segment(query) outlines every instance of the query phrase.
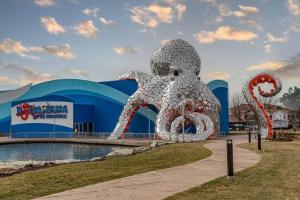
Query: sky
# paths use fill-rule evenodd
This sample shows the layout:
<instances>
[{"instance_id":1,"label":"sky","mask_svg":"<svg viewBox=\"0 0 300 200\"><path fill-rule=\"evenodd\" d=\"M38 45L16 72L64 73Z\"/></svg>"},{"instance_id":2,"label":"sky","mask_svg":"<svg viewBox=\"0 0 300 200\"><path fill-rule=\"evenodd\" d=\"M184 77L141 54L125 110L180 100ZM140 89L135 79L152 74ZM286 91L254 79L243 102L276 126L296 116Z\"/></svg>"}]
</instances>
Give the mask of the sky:
<instances>
[{"instance_id":1,"label":"sky","mask_svg":"<svg viewBox=\"0 0 300 200\"><path fill-rule=\"evenodd\" d=\"M164 44L168 40L181 38L193 45L200 55L202 64L200 76L205 83L217 79L228 80L230 95L241 92L243 84L251 76L264 71L269 71L279 76L283 83L283 92L287 92L289 87L300 86L300 0L257 0L245 1L197 0L156 0L152 1L132 0L123 1L119 0L11 0L0 2L0 90L14 89L32 82L37 83L53 79L76 78L98 81L115 80L119 76L127 72L135 70L150 73L149 59L153 52Z\"/></svg>"}]
</instances>

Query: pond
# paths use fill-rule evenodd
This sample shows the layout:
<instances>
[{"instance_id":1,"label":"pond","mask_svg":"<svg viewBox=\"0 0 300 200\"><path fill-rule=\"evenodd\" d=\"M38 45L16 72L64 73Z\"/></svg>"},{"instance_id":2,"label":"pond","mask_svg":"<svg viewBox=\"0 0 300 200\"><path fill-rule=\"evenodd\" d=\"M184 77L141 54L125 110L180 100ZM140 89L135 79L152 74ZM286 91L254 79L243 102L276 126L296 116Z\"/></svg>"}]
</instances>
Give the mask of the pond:
<instances>
[{"instance_id":1,"label":"pond","mask_svg":"<svg viewBox=\"0 0 300 200\"><path fill-rule=\"evenodd\" d=\"M28 164L29 162L42 163L51 161L70 162L78 161L83 160L89 160L98 157L102 157L113 151L130 147L125 147L106 145L80 144L70 143L26 143L22 144L10 144L0 145L0 165L14 165L16 166Z\"/></svg>"}]
</instances>

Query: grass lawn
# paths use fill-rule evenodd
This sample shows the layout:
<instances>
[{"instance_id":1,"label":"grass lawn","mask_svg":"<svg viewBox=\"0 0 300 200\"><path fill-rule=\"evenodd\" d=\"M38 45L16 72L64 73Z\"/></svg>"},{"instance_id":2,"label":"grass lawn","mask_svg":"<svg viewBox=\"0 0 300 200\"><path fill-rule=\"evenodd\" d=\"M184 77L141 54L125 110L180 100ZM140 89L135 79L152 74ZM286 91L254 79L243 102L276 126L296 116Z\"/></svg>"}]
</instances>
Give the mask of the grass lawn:
<instances>
[{"instance_id":1,"label":"grass lawn","mask_svg":"<svg viewBox=\"0 0 300 200\"><path fill-rule=\"evenodd\" d=\"M178 194L166 199L170 200L219 199L249 199L253 200L258 199L262 200L267 199L277 200L288 199L300 199L300 138L293 142L267 142L262 144L263 151L261 153L256 151L256 143L240 145L256 152L262 155L262 160L255 166L235 174L235 178L232 180L228 180L227 177L222 177L202 185Z\"/></svg>"},{"instance_id":2,"label":"grass lawn","mask_svg":"<svg viewBox=\"0 0 300 200\"><path fill-rule=\"evenodd\" d=\"M147 172L160 169L172 167L189 163L205 158L211 155L211 152L207 149L203 147L203 143L185 143L181 144L164 145L146 152L125 157L115 158L110 158L104 161L88 162L64 165L46 168L35 171L26 172L8 177L0 178L0 199L20 199L24 200L39 197L66 190L106 181L123 177Z\"/></svg>"}]
</instances>

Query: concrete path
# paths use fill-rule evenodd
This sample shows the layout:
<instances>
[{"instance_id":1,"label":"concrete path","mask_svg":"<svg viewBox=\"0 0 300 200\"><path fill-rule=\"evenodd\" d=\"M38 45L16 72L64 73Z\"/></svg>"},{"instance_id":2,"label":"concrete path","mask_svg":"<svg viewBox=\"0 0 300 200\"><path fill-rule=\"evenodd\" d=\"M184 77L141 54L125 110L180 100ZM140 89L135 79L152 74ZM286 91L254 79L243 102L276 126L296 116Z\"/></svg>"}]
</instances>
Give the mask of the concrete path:
<instances>
[{"instance_id":1,"label":"concrete path","mask_svg":"<svg viewBox=\"0 0 300 200\"><path fill-rule=\"evenodd\" d=\"M227 174L226 159L226 140L214 140L209 142L204 146L214 152L213 155L205 159L187 165L170 168L151 172L132 176L105 182L63 192L40 198L38 200L80 200L84 199L93 200L100 200L104 199L115 200L151 200L162 199L177 193L202 184L209 181ZM261 159L258 155L248 150L234 146L234 171L236 172L255 165ZM238 138L233 140L234 145L245 143L245 139Z\"/></svg>"}]
</instances>

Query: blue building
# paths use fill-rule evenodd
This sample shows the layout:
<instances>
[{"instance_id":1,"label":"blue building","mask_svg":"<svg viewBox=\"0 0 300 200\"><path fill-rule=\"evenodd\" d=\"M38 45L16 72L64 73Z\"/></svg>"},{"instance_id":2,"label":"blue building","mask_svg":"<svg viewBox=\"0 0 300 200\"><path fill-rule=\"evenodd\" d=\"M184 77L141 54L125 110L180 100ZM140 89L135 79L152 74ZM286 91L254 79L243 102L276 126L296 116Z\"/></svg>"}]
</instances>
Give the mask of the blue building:
<instances>
[{"instance_id":1,"label":"blue building","mask_svg":"<svg viewBox=\"0 0 300 200\"><path fill-rule=\"evenodd\" d=\"M134 93L137 89L137 83L133 80L123 80L103 82L94 82L85 80L71 79L47 81L33 86L29 85L14 91L8 91L8 95L4 96L0 94L0 133L5 134L10 134L14 137L50 137L50 133L55 133L55 137L68 137L75 132L94 133L111 133L115 126L122 110L127 101L128 97ZM157 112L156 107L151 106L140 108L133 119L128 132L135 133L148 133L150 123L150 132L154 132ZM220 114L221 120L221 134L225 134L229 132L228 123L228 85L226 81L216 80L208 83L208 86L221 102L222 110Z\"/></svg>"}]
</instances>

